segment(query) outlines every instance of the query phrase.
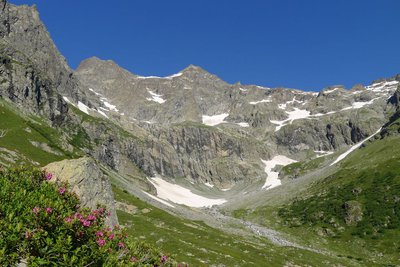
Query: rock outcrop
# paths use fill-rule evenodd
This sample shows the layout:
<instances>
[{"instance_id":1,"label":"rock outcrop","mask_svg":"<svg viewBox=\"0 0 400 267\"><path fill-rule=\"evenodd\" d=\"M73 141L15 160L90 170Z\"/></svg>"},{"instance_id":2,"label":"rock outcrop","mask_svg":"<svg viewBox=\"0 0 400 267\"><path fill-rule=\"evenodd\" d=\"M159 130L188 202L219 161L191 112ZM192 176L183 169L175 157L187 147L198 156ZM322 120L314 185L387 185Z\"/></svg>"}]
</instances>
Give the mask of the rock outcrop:
<instances>
[{"instance_id":1,"label":"rock outcrop","mask_svg":"<svg viewBox=\"0 0 400 267\"><path fill-rule=\"evenodd\" d=\"M114 201L114 196L112 191L111 184L107 177L101 170L94 160L88 157L78 158L80 159L66 160L52 163L44 167L45 171L52 173L53 177L52 181L57 182L67 182L71 190L77 194L83 206L92 209L96 209L98 205L104 205L111 215L106 219L106 223L110 226L118 225L118 221Z\"/></svg>"},{"instance_id":2,"label":"rock outcrop","mask_svg":"<svg viewBox=\"0 0 400 267\"><path fill-rule=\"evenodd\" d=\"M266 177L261 159L267 160L275 155L284 155L300 161L314 155L316 151L333 151L343 149L358 142L376 131L387 121L398 101L396 96L387 103L386 99L394 93L398 84L398 77L376 81L368 86L357 85L350 91L341 86L330 86L318 93L285 88L269 88L252 85L230 84L199 67L191 65L176 74L166 77L142 77L121 68L114 61L91 58L83 61L75 72L71 70L53 43L34 6L15 6L3 0L0 5L0 97L13 102L25 111L41 115L49 119L77 148L113 169L122 172L131 164L135 165L147 176L158 174L171 178L182 177L194 183L210 182L218 186L258 182ZM79 114L78 109L87 114Z\"/></svg>"}]
</instances>

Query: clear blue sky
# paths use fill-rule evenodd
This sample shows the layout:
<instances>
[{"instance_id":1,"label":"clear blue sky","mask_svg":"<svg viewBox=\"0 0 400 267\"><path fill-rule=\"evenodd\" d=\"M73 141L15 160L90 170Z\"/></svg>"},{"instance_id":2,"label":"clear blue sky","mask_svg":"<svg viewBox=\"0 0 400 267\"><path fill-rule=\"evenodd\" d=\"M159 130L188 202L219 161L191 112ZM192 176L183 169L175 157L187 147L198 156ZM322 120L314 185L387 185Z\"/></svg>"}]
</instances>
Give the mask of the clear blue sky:
<instances>
[{"instance_id":1,"label":"clear blue sky","mask_svg":"<svg viewBox=\"0 0 400 267\"><path fill-rule=\"evenodd\" d=\"M391 76L400 72L400 0L209 0L71 0L9 0L16 4L37 4L41 16L61 53L66 57L71 67L76 68L81 60L93 56L113 60L123 67L136 74L164 76L176 73L190 64L198 65L231 83L239 81L244 84L255 84L272 87L282 86L307 90L318 90L330 85L342 84L349 88L357 83L367 84L374 79Z\"/></svg>"}]
</instances>

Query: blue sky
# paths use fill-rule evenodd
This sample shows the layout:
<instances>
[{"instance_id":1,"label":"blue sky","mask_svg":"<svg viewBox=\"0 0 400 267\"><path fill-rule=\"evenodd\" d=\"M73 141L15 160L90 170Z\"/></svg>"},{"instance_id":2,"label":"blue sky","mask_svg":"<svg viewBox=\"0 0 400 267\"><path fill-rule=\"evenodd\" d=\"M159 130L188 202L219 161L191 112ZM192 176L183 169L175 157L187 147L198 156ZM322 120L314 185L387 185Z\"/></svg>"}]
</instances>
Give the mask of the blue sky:
<instances>
[{"instance_id":1,"label":"blue sky","mask_svg":"<svg viewBox=\"0 0 400 267\"><path fill-rule=\"evenodd\" d=\"M342 84L349 88L357 83L368 84L374 79L391 76L400 73L400 1L396 0L244 0L116 0L109 1L99 0L9 0L16 4L36 4L41 16L58 48L67 59L72 68L76 68L81 60L93 56L105 59L111 59L135 74L165 76L178 72L190 64L198 65L231 83L239 81L244 84L254 84L272 87L281 86L316 91L330 85Z\"/></svg>"}]
</instances>

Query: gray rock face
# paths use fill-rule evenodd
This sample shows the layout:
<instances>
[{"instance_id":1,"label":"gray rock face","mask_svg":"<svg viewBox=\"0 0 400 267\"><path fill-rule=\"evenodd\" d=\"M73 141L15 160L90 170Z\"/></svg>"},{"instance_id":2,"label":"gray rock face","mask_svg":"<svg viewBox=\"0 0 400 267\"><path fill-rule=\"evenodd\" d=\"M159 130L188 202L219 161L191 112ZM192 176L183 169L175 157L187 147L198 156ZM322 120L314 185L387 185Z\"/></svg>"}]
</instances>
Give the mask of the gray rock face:
<instances>
[{"instance_id":1,"label":"gray rock face","mask_svg":"<svg viewBox=\"0 0 400 267\"><path fill-rule=\"evenodd\" d=\"M266 178L261 158L266 160L276 155L285 155L299 161L316 154L313 152L343 149L358 142L373 133L382 126L395 111L398 96L386 101L395 91L398 85L398 77L376 81L366 87L359 85L347 90L341 86L330 86L318 93L282 88L269 88L252 85L229 84L199 67L191 65L177 74L166 77L142 77L126 71L113 62L92 58L83 61L76 72L72 71L53 43L38 14L35 7L9 5L3 0L0 4L0 36L0 96L15 103L25 110L48 117L55 125L62 126L67 135L76 128L80 129L90 145L81 149L87 153L115 170L123 172L129 164L134 164L148 176L158 174L173 178L182 177L196 183L211 182L218 186L257 182ZM83 103L88 107L90 116L103 119L91 121L77 117L70 105ZM64 102L67 97L72 104Z\"/></svg>"},{"instance_id":2,"label":"gray rock face","mask_svg":"<svg viewBox=\"0 0 400 267\"><path fill-rule=\"evenodd\" d=\"M56 124L60 124L65 120L68 107L62 96L67 96L77 101L79 100L87 105L92 106L86 95L84 88L74 76L65 59L58 51L45 27L41 21L35 6L15 6L4 1L0 2L0 34L1 38L0 43L0 96L9 99L24 109L41 115L46 117Z\"/></svg>"},{"instance_id":3,"label":"gray rock face","mask_svg":"<svg viewBox=\"0 0 400 267\"><path fill-rule=\"evenodd\" d=\"M44 167L45 170L53 174L53 178L55 182L68 182L70 189L77 194L83 206L92 209L96 209L98 204L106 206L107 211L111 212L111 216L107 218L106 223L110 226L117 225L118 223L114 201L114 197L110 182L97 165L93 159L87 157L83 158L70 160L65 160L52 163Z\"/></svg>"}]
</instances>

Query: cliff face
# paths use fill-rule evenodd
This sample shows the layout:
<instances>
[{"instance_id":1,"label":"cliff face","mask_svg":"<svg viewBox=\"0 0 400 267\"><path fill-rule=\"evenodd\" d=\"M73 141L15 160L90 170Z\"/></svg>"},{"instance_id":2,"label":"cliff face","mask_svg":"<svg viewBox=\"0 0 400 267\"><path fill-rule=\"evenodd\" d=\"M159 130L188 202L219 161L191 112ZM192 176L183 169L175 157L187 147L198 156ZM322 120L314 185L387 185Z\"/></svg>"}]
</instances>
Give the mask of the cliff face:
<instances>
[{"instance_id":1,"label":"cliff face","mask_svg":"<svg viewBox=\"0 0 400 267\"><path fill-rule=\"evenodd\" d=\"M11 5L2 0L0 6L0 96L18 105L22 110L44 116L63 133L66 139L76 143L82 151L115 170L129 175L130 165L135 165L147 176L159 174L169 178L182 177L194 183L210 182L218 186L252 183L266 179L262 159L268 159L276 155L285 155L298 161L316 155L315 151L335 151L356 143L373 133L382 126L395 111L398 100L396 96L387 102L398 86L398 77L373 82L370 86L357 86L349 91L340 86L329 87L318 93L282 88L269 88L252 85L229 84L199 67L189 66L177 74L166 77L141 77L121 68L114 62L91 58L82 62L76 72L72 71L53 43L35 7Z\"/></svg>"}]
</instances>

